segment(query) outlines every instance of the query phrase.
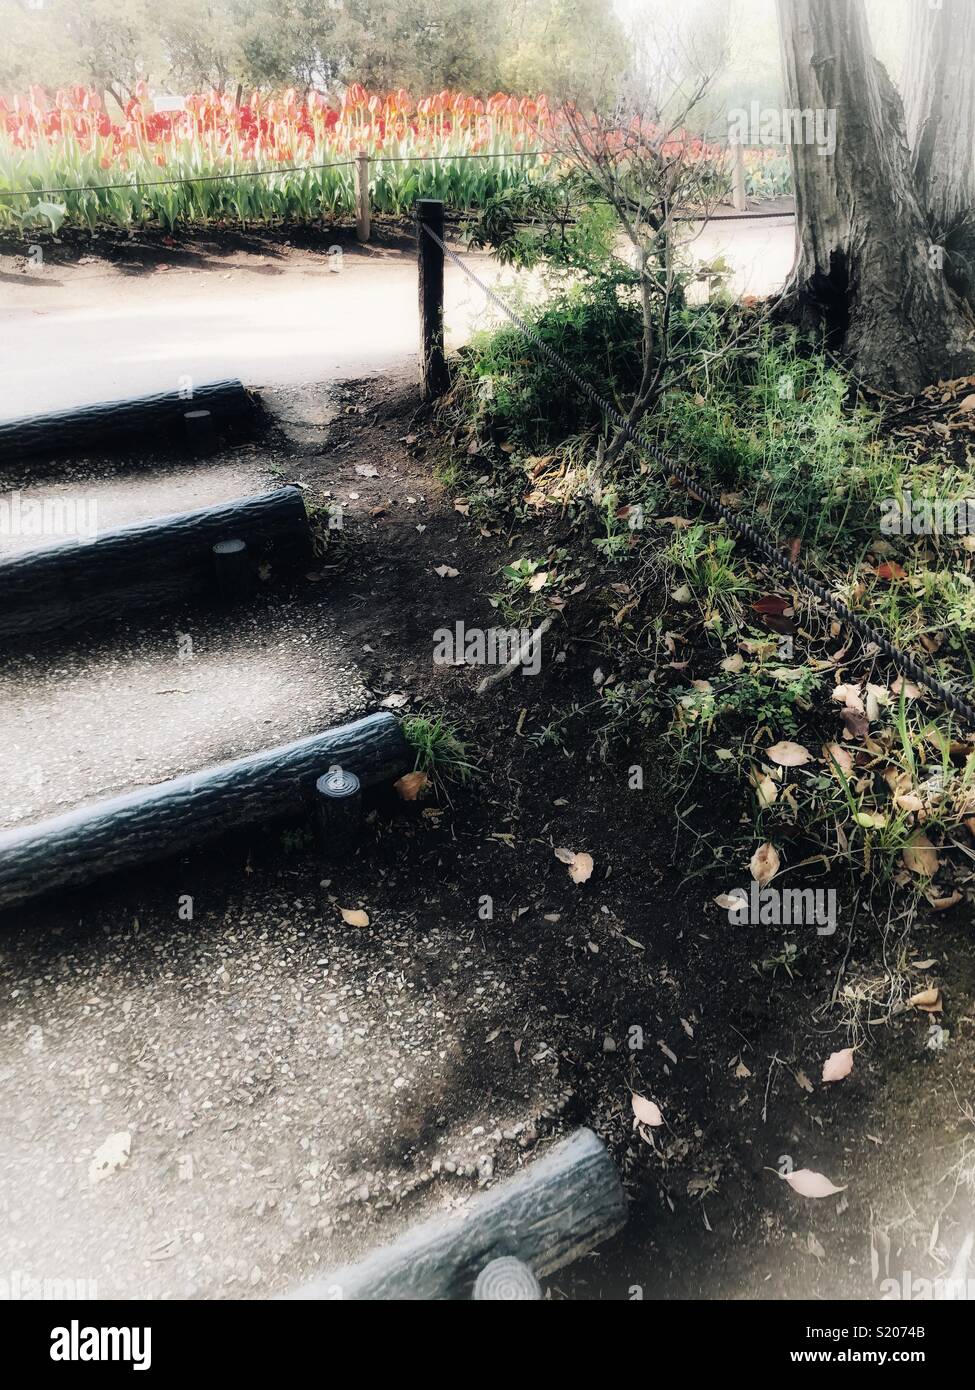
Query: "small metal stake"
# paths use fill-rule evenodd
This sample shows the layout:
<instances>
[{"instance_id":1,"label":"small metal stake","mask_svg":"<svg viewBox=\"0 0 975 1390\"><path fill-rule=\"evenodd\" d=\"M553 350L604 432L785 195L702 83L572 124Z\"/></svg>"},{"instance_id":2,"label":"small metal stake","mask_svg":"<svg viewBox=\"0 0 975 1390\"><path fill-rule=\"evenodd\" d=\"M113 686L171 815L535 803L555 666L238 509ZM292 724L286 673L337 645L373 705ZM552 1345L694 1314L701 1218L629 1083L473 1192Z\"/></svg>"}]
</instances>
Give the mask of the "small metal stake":
<instances>
[{"instance_id":1,"label":"small metal stake","mask_svg":"<svg viewBox=\"0 0 975 1390\"><path fill-rule=\"evenodd\" d=\"M197 454L205 454L213 451L216 446L216 430L211 411L203 409L198 409L184 412L184 420L187 444L191 451Z\"/></svg>"},{"instance_id":2,"label":"small metal stake","mask_svg":"<svg viewBox=\"0 0 975 1390\"><path fill-rule=\"evenodd\" d=\"M361 818L361 786L359 778L353 773L336 765L317 779L315 786L316 822L321 849L331 851L345 842L358 830Z\"/></svg>"},{"instance_id":3,"label":"small metal stake","mask_svg":"<svg viewBox=\"0 0 975 1390\"><path fill-rule=\"evenodd\" d=\"M216 582L221 598L227 602L236 602L248 597L253 593L255 579L246 542L238 538L221 540L213 545L212 552Z\"/></svg>"}]
</instances>

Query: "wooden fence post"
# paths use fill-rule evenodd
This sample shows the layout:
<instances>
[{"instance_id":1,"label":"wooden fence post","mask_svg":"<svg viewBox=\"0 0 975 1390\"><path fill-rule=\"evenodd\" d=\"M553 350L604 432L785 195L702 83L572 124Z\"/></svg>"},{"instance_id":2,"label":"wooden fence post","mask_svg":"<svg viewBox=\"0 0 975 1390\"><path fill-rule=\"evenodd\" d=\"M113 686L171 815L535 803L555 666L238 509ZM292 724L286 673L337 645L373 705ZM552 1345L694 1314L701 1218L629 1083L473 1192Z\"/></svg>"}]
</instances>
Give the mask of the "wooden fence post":
<instances>
[{"instance_id":1,"label":"wooden fence post","mask_svg":"<svg viewBox=\"0 0 975 1390\"><path fill-rule=\"evenodd\" d=\"M356 174L356 194L357 238L360 243L369 242L370 234L369 169L369 158L365 152L360 152L357 159Z\"/></svg>"},{"instance_id":2,"label":"wooden fence post","mask_svg":"<svg viewBox=\"0 0 975 1390\"><path fill-rule=\"evenodd\" d=\"M733 141L732 147L733 155L732 183L733 199L733 205L737 211L744 212L747 206L746 199L745 179L744 150L740 137Z\"/></svg>"},{"instance_id":3,"label":"wooden fence post","mask_svg":"<svg viewBox=\"0 0 975 1390\"><path fill-rule=\"evenodd\" d=\"M420 346L420 383L423 400L431 400L443 393L449 384L444 348L444 255L442 249L424 230L424 223L442 239L444 231L444 203L438 200L419 200L417 235L419 280Z\"/></svg>"}]
</instances>

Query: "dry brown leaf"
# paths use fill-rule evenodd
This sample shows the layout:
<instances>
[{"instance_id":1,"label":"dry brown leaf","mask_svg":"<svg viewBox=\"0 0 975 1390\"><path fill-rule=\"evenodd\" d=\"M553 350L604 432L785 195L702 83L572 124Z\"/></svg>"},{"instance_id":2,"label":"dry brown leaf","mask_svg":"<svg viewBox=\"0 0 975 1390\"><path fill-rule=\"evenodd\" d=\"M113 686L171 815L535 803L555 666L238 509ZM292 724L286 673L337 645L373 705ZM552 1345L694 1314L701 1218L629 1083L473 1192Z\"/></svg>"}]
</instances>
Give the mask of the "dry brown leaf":
<instances>
[{"instance_id":1,"label":"dry brown leaf","mask_svg":"<svg viewBox=\"0 0 975 1390\"><path fill-rule=\"evenodd\" d=\"M835 1082L843 1079L852 1072L854 1060L854 1048L848 1047L832 1053L823 1065L822 1082Z\"/></svg>"},{"instance_id":2,"label":"dry brown leaf","mask_svg":"<svg viewBox=\"0 0 975 1390\"><path fill-rule=\"evenodd\" d=\"M857 684L839 684L832 690L832 700L857 713L864 714L865 710L861 694L861 687Z\"/></svg>"},{"instance_id":3,"label":"dry brown leaf","mask_svg":"<svg viewBox=\"0 0 975 1390\"><path fill-rule=\"evenodd\" d=\"M408 801L416 801L430 785L430 780L427 774L421 771L413 771L402 776L394 784L394 788L402 799Z\"/></svg>"},{"instance_id":4,"label":"dry brown leaf","mask_svg":"<svg viewBox=\"0 0 975 1390\"><path fill-rule=\"evenodd\" d=\"M770 841L759 846L752 856L749 865L752 877L762 886L772 879L778 871L780 866L780 856Z\"/></svg>"},{"instance_id":5,"label":"dry brown leaf","mask_svg":"<svg viewBox=\"0 0 975 1390\"><path fill-rule=\"evenodd\" d=\"M93 1185L114 1173L128 1162L131 1149L131 1134L127 1131L120 1131L109 1136L94 1154L90 1162L88 1172L89 1182Z\"/></svg>"},{"instance_id":6,"label":"dry brown leaf","mask_svg":"<svg viewBox=\"0 0 975 1390\"><path fill-rule=\"evenodd\" d=\"M578 883L586 882L593 872L593 859L588 853L582 852L578 853L563 847L554 849L555 856L568 867L569 875L573 882Z\"/></svg>"},{"instance_id":7,"label":"dry brown leaf","mask_svg":"<svg viewBox=\"0 0 975 1390\"><path fill-rule=\"evenodd\" d=\"M665 1123L662 1114L657 1104L634 1093L631 1097L632 1109L638 1123L653 1127L659 1127Z\"/></svg>"},{"instance_id":8,"label":"dry brown leaf","mask_svg":"<svg viewBox=\"0 0 975 1390\"><path fill-rule=\"evenodd\" d=\"M749 774L749 779L756 793L760 806L764 808L773 804L778 797L778 787L771 776L759 769L753 767Z\"/></svg>"},{"instance_id":9,"label":"dry brown leaf","mask_svg":"<svg viewBox=\"0 0 975 1390\"><path fill-rule=\"evenodd\" d=\"M823 756L831 770L839 769L843 776L848 778L852 773L854 764L852 755L841 745L834 742L823 745Z\"/></svg>"},{"instance_id":10,"label":"dry brown leaf","mask_svg":"<svg viewBox=\"0 0 975 1390\"><path fill-rule=\"evenodd\" d=\"M926 894L927 899L935 911L944 911L957 904L962 898L961 890L955 889L952 893L946 896L933 895L929 890Z\"/></svg>"},{"instance_id":11,"label":"dry brown leaf","mask_svg":"<svg viewBox=\"0 0 975 1390\"><path fill-rule=\"evenodd\" d=\"M808 1169L800 1169L792 1172L779 1175L800 1195L810 1198L824 1198L846 1190L845 1187L837 1187L824 1174Z\"/></svg>"},{"instance_id":12,"label":"dry brown leaf","mask_svg":"<svg viewBox=\"0 0 975 1390\"><path fill-rule=\"evenodd\" d=\"M584 883L591 877L594 865L592 857L587 853L581 852L576 854L573 861L568 867L570 877L574 883Z\"/></svg>"},{"instance_id":13,"label":"dry brown leaf","mask_svg":"<svg viewBox=\"0 0 975 1390\"><path fill-rule=\"evenodd\" d=\"M360 909L340 909L341 915L346 924L358 927L367 927L370 923L369 915L364 911Z\"/></svg>"},{"instance_id":14,"label":"dry brown leaf","mask_svg":"<svg viewBox=\"0 0 975 1390\"><path fill-rule=\"evenodd\" d=\"M765 757L770 761L780 766L793 767L801 766L810 761L812 756L807 748L800 744L789 741L780 741L766 750Z\"/></svg>"},{"instance_id":15,"label":"dry brown leaf","mask_svg":"<svg viewBox=\"0 0 975 1390\"><path fill-rule=\"evenodd\" d=\"M924 832L919 830L913 833L901 854L904 865L910 872L923 877L931 877L937 872L940 862L937 850Z\"/></svg>"},{"instance_id":16,"label":"dry brown leaf","mask_svg":"<svg viewBox=\"0 0 975 1390\"><path fill-rule=\"evenodd\" d=\"M940 987L930 987L911 996L907 1002L907 1006L916 1008L926 1012L941 1012L943 1008Z\"/></svg>"}]
</instances>

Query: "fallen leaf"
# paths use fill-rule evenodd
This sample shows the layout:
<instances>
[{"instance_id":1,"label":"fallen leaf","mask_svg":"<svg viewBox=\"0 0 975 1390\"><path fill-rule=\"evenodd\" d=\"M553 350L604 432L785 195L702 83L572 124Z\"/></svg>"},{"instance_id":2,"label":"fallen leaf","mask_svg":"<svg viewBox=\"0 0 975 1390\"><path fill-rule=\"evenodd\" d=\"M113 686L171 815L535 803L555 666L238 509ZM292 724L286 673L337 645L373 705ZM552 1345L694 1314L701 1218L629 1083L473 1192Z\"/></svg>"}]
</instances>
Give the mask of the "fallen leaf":
<instances>
[{"instance_id":1,"label":"fallen leaf","mask_svg":"<svg viewBox=\"0 0 975 1390\"><path fill-rule=\"evenodd\" d=\"M823 744L823 756L827 763L832 769L837 768L846 778L852 774L854 764L852 755L838 743Z\"/></svg>"},{"instance_id":2,"label":"fallen leaf","mask_svg":"<svg viewBox=\"0 0 975 1390\"><path fill-rule=\"evenodd\" d=\"M850 1074L853 1068L854 1054L854 1049L849 1047L832 1053L823 1065L822 1082L833 1082L841 1080Z\"/></svg>"},{"instance_id":3,"label":"fallen leaf","mask_svg":"<svg viewBox=\"0 0 975 1390\"><path fill-rule=\"evenodd\" d=\"M919 876L931 877L936 873L940 864L940 860L936 849L923 831L916 830L900 854L907 870Z\"/></svg>"},{"instance_id":4,"label":"fallen leaf","mask_svg":"<svg viewBox=\"0 0 975 1390\"><path fill-rule=\"evenodd\" d=\"M587 882L593 871L593 858L587 853L582 852L576 855L572 864L569 865L569 873L571 880L577 884Z\"/></svg>"},{"instance_id":5,"label":"fallen leaf","mask_svg":"<svg viewBox=\"0 0 975 1390\"><path fill-rule=\"evenodd\" d=\"M811 1198L824 1198L846 1190L845 1187L837 1187L824 1174L808 1169L800 1169L789 1173L779 1174L799 1195Z\"/></svg>"},{"instance_id":6,"label":"fallen leaf","mask_svg":"<svg viewBox=\"0 0 975 1390\"><path fill-rule=\"evenodd\" d=\"M750 775L750 779L755 789L760 806L764 808L770 806L776 801L778 794L778 789L773 779L754 769Z\"/></svg>"},{"instance_id":7,"label":"fallen leaf","mask_svg":"<svg viewBox=\"0 0 975 1390\"><path fill-rule=\"evenodd\" d=\"M941 1012L943 1008L940 989L936 987L930 987L911 996L907 1002L907 1007L913 1007L926 1012Z\"/></svg>"},{"instance_id":8,"label":"fallen leaf","mask_svg":"<svg viewBox=\"0 0 975 1390\"><path fill-rule=\"evenodd\" d=\"M370 919L367 913L360 909L340 909L341 915L346 924L358 927L367 927L370 923Z\"/></svg>"},{"instance_id":9,"label":"fallen leaf","mask_svg":"<svg viewBox=\"0 0 975 1390\"><path fill-rule=\"evenodd\" d=\"M889 696L886 688L868 682L865 687L865 711L870 721L876 721L880 716L880 708L889 704Z\"/></svg>"},{"instance_id":10,"label":"fallen leaf","mask_svg":"<svg viewBox=\"0 0 975 1390\"><path fill-rule=\"evenodd\" d=\"M430 785L430 780L427 774L421 771L414 771L401 776L394 784L394 788L402 799L408 801L416 801Z\"/></svg>"},{"instance_id":11,"label":"fallen leaf","mask_svg":"<svg viewBox=\"0 0 975 1390\"><path fill-rule=\"evenodd\" d=\"M565 848L557 848L554 852L557 858L563 863L567 865L570 878L576 883L583 883L587 881L593 872L594 863L591 855L584 852L577 853Z\"/></svg>"},{"instance_id":12,"label":"fallen leaf","mask_svg":"<svg viewBox=\"0 0 975 1390\"><path fill-rule=\"evenodd\" d=\"M780 741L766 750L765 757L770 761L780 766L791 767L801 766L810 761L812 756L807 748L800 744L788 741Z\"/></svg>"},{"instance_id":13,"label":"fallen leaf","mask_svg":"<svg viewBox=\"0 0 975 1390\"><path fill-rule=\"evenodd\" d=\"M655 1103L634 1093L631 1097L632 1108L638 1123L647 1125L651 1127L658 1127L663 1125L664 1121L661 1111Z\"/></svg>"},{"instance_id":14,"label":"fallen leaf","mask_svg":"<svg viewBox=\"0 0 975 1390\"><path fill-rule=\"evenodd\" d=\"M929 890L925 895L935 911L943 911L957 904L962 898L961 890L955 889L950 895L944 896L933 895Z\"/></svg>"},{"instance_id":15,"label":"fallen leaf","mask_svg":"<svg viewBox=\"0 0 975 1390\"><path fill-rule=\"evenodd\" d=\"M861 696L861 687L857 684L838 684L832 690L832 700L843 705L847 708L861 714L866 713Z\"/></svg>"},{"instance_id":16,"label":"fallen leaf","mask_svg":"<svg viewBox=\"0 0 975 1390\"><path fill-rule=\"evenodd\" d=\"M94 1185L126 1165L129 1159L131 1148L131 1134L127 1131L120 1131L109 1136L94 1154L89 1165L89 1182Z\"/></svg>"},{"instance_id":17,"label":"fallen leaf","mask_svg":"<svg viewBox=\"0 0 975 1390\"><path fill-rule=\"evenodd\" d=\"M791 600L775 595L768 595L762 597L750 606L758 613L782 615L787 609L791 609Z\"/></svg>"},{"instance_id":18,"label":"fallen leaf","mask_svg":"<svg viewBox=\"0 0 975 1390\"><path fill-rule=\"evenodd\" d=\"M907 579L907 573L901 565L895 561L889 561L877 566L876 573L879 578L888 582L898 581Z\"/></svg>"},{"instance_id":19,"label":"fallen leaf","mask_svg":"<svg viewBox=\"0 0 975 1390\"><path fill-rule=\"evenodd\" d=\"M780 858L778 852L769 841L759 846L752 856L749 865L752 877L762 886L774 877L780 866Z\"/></svg>"}]
</instances>

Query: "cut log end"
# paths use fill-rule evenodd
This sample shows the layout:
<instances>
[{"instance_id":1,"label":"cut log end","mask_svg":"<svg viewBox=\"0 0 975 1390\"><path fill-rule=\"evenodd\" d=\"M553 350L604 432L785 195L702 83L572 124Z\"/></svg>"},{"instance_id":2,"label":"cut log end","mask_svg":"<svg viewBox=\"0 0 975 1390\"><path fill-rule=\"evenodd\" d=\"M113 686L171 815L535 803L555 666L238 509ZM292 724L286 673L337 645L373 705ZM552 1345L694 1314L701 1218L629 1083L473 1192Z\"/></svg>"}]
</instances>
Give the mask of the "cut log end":
<instances>
[{"instance_id":1,"label":"cut log end","mask_svg":"<svg viewBox=\"0 0 975 1390\"><path fill-rule=\"evenodd\" d=\"M473 1198L464 1212L451 1219L433 1218L366 1256L359 1264L344 1267L293 1293L295 1299L400 1300L468 1300L488 1266L501 1261L510 1273L503 1286L514 1287L512 1260L524 1266L533 1278L545 1277L591 1250L620 1230L626 1221L626 1204L618 1173L606 1147L592 1131L582 1127L511 1178ZM519 1274L517 1284L523 1286L525 1277Z\"/></svg>"}]
</instances>

